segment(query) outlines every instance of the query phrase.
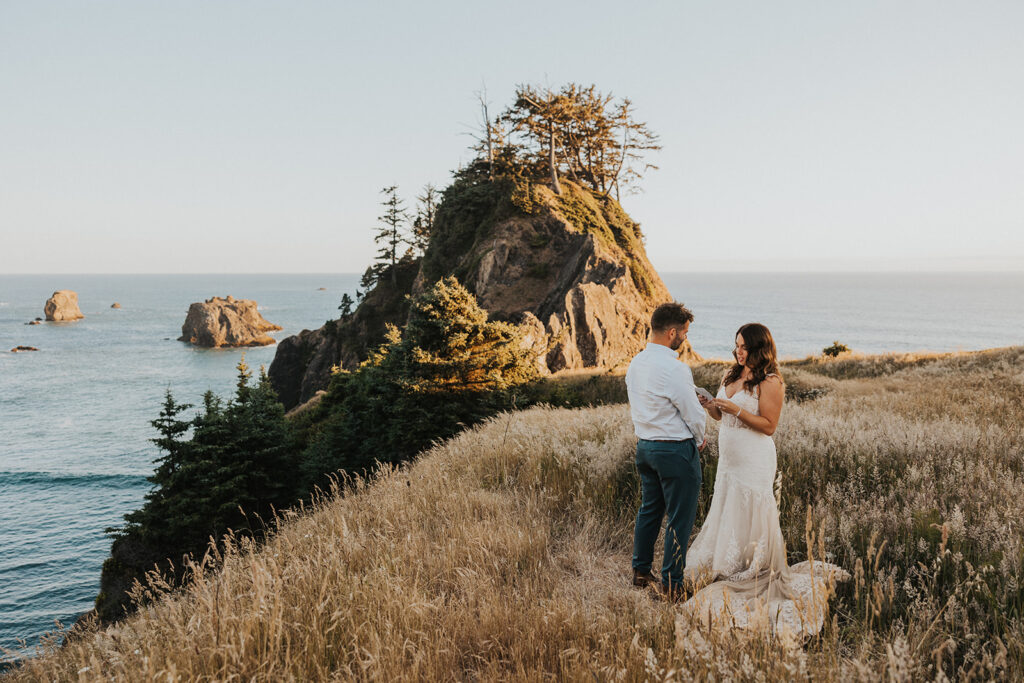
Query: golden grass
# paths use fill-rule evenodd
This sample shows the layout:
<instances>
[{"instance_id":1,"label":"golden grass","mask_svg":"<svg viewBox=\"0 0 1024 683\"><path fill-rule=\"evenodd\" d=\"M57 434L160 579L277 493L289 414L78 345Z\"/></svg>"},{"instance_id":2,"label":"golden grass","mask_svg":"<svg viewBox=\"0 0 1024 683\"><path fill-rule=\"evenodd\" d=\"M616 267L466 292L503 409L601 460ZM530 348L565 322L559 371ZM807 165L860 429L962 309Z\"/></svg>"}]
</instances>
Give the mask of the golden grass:
<instances>
[{"instance_id":1,"label":"golden grass","mask_svg":"<svg viewBox=\"0 0 1024 683\"><path fill-rule=\"evenodd\" d=\"M935 356L924 362L872 358L798 362L785 370L788 381L819 382L828 392L813 400L787 403L776 437L783 480L781 515L792 563L807 558L805 520L809 506L829 558L856 576L833 597L833 612L821 634L801 647L728 633L701 634L676 648L674 609L629 586L632 523L637 497L632 462L634 440L626 406L616 405L576 410L541 408L499 416L423 454L415 463L354 485L345 496L327 496L309 510L284 513L280 529L264 548L232 547L216 570L200 571L189 590L164 596L123 623L103 631L85 628L63 648L52 646L10 674L11 680L575 680L715 680L1014 678L1024 666L1024 594L1018 580L1024 561L1021 506L1024 495L1024 347L982 353ZM704 461L706 482L714 481L716 429ZM721 370L710 364L694 372L712 377Z\"/></svg>"}]
</instances>

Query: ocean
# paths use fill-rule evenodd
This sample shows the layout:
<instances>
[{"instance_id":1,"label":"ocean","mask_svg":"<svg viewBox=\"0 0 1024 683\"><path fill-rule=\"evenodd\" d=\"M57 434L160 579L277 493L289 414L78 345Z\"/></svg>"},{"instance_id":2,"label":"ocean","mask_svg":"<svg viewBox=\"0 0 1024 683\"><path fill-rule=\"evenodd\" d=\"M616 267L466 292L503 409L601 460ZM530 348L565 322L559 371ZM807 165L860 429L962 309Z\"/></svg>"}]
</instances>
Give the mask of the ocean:
<instances>
[{"instance_id":1,"label":"ocean","mask_svg":"<svg viewBox=\"0 0 1024 683\"><path fill-rule=\"evenodd\" d=\"M123 515L141 505L157 450L149 441L166 389L178 400L200 405L205 390L231 396L241 354L252 369L271 363L276 347L222 350L198 349L177 341L189 304L217 295L256 300L264 317L285 329L271 334L278 340L336 316L342 294L354 295L358 274L267 275L0 275L0 648L32 648L42 634L90 609L110 542L103 529L120 524ZM745 322L759 321L771 328L783 359L816 354L836 340L865 353L972 350L1024 344L1024 273L894 274L684 274L662 274L672 294L695 312L689 338L697 352L708 358L728 357L736 329ZM75 289L85 319L69 323L24 324L43 315L44 302L57 289ZM38 347L38 352L9 353L17 344Z\"/></svg>"}]
</instances>

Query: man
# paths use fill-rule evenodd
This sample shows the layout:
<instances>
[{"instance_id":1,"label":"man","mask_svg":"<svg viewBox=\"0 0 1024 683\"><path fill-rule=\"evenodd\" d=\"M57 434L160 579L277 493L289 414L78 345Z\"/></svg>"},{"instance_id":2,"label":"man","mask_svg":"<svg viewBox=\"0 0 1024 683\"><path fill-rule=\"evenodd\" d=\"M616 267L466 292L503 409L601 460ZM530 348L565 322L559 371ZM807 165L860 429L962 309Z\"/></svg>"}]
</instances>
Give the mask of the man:
<instances>
[{"instance_id":1,"label":"man","mask_svg":"<svg viewBox=\"0 0 1024 683\"><path fill-rule=\"evenodd\" d=\"M631 413L637 437L636 465L641 479L642 501L636 520L632 563L634 585L659 587L670 600L679 599L681 592L687 547L695 516L703 476L698 452L707 445L704 438L706 415L697 396L690 368L678 359L678 349L686 339L693 314L680 303L667 303L656 307L651 319L652 334L649 343L631 362L626 375L626 381ZM660 581L651 573L654 545L666 512L665 548Z\"/></svg>"}]
</instances>

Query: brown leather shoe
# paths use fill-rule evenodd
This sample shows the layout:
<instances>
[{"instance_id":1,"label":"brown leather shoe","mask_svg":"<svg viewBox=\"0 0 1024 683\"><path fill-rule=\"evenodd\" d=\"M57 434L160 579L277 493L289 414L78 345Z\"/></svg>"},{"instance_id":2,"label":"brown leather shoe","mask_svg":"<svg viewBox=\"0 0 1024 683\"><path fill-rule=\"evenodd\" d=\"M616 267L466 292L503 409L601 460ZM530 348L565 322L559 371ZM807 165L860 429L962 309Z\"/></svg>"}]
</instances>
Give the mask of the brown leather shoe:
<instances>
[{"instance_id":1,"label":"brown leather shoe","mask_svg":"<svg viewBox=\"0 0 1024 683\"><path fill-rule=\"evenodd\" d=\"M653 586L656 588L661 588L660 580L658 579L649 571L642 573L635 570L633 572L633 586L638 587L644 587Z\"/></svg>"}]
</instances>

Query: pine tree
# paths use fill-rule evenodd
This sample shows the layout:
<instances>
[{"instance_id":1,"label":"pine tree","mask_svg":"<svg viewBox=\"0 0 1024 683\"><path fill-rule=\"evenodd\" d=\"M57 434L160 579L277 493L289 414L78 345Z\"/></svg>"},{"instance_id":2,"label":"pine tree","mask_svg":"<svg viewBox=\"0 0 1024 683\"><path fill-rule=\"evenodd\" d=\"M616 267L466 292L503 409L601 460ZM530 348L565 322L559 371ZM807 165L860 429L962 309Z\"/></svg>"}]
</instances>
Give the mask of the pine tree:
<instances>
[{"instance_id":1,"label":"pine tree","mask_svg":"<svg viewBox=\"0 0 1024 683\"><path fill-rule=\"evenodd\" d=\"M352 315L354 306L356 303L350 295L346 292L344 293L338 308L341 312L341 320L348 320Z\"/></svg>"},{"instance_id":2,"label":"pine tree","mask_svg":"<svg viewBox=\"0 0 1024 683\"><path fill-rule=\"evenodd\" d=\"M374 241L381 245L378 251L378 279L381 271L390 270L393 287L397 285L397 268L400 250L402 245L409 245L405 227L409 220L409 215L404 206L404 202L399 198L396 185L383 188L382 193L386 198L381 202L385 212L378 218L379 223Z\"/></svg>"},{"instance_id":3,"label":"pine tree","mask_svg":"<svg viewBox=\"0 0 1024 683\"><path fill-rule=\"evenodd\" d=\"M585 87L571 82L556 92L549 89L543 91L531 85L517 86L515 102L499 117L499 121L508 123L523 142L513 153L523 168L535 170L544 167L554 190L559 193L558 176L563 175L607 197L613 189L618 197L621 189L635 186L646 171L657 167L643 161L644 153L661 149L658 138L644 122L635 120L632 102L627 98L616 101L612 95L598 92L593 85ZM495 158L508 151L500 148L498 154L487 157Z\"/></svg>"},{"instance_id":4,"label":"pine tree","mask_svg":"<svg viewBox=\"0 0 1024 683\"><path fill-rule=\"evenodd\" d=\"M335 374L324 403L333 407L320 433L303 458L310 486L325 483L322 475L340 470L364 472L380 462L403 462L437 439L447 438L466 425L472 424L510 405L510 390L531 380L537 374L532 354L523 348L517 327L507 323L487 321L487 313L455 278L448 277L412 300L408 323L402 331L390 325L385 342L356 371Z\"/></svg>"},{"instance_id":5,"label":"pine tree","mask_svg":"<svg viewBox=\"0 0 1024 683\"><path fill-rule=\"evenodd\" d=\"M417 199L416 217L413 221L412 230L412 247L417 254L422 256L426 251L433 229L437 210L438 198L438 192L431 183L424 186L423 193Z\"/></svg>"},{"instance_id":6,"label":"pine tree","mask_svg":"<svg viewBox=\"0 0 1024 683\"><path fill-rule=\"evenodd\" d=\"M141 508L126 515L124 527L106 530L114 537L110 558L104 565L97 608L103 620L119 618L128 605L127 588L156 564L172 584L183 580L181 556L201 557L211 540L218 542L228 530L261 538L265 532L263 520L271 520L275 512L295 502L300 494L299 484L298 449L288 420L263 368L255 382L244 358L239 362L235 396L227 403L209 390L204 396L202 410L189 421L177 417L190 406L176 403L168 390L159 418L152 422L161 436L153 440L162 452L155 472L149 479L153 486ZM191 428L191 437L186 440L184 435Z\"/></svg>"}]
</instances>

